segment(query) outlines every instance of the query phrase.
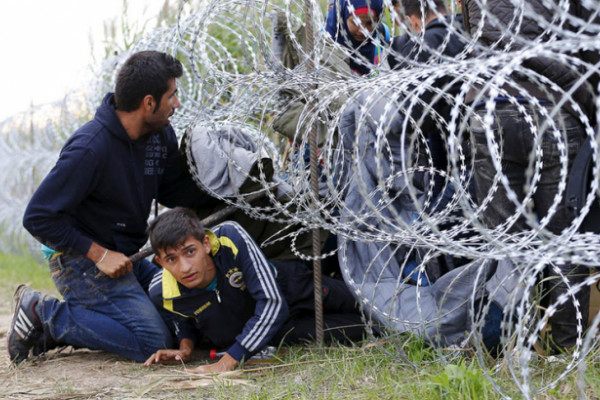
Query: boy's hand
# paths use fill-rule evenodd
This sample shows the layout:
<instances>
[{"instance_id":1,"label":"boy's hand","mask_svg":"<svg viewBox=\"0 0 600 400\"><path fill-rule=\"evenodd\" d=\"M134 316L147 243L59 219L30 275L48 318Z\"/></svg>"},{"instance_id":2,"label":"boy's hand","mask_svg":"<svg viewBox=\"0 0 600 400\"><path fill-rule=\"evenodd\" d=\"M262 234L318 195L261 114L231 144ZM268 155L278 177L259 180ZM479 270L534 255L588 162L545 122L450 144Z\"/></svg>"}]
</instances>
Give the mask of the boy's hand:
<instances>
[{"instance_id":1,"label":"boy's hand","mask_svg":"<svg viewBox=\"0 0 600 400\"><path fill-rule=\"evenodd\" d=\"M194 343L192 339L185 338L180 341L180 347L178 350L172 349L160 350L155 353L146 360L145 365L148 366L152 365L154 363L166 364L170 364L184 362L188 362L194 349Z\"/></svg>"},{"instance_id":2,"label":"boy's hand","mask_svg":"<svg viewBox=\"0 0 600 400\"><path fill-rule=\"evenodd\" d=\"M236 360L227 353L217 362L212 364L201 366L192 369L188 369L185 371L197 374L206 374L226 372L236 369L239 364L237 360Z\"/></svg>"},{"instance_id":3,"label":"boy's hand","mask_svg":"<svg viewBox=\"0 0 600 400\"><path fill-rule=\"evenodd\" d=\"M159 364L171 364L183 362L188 362L190 358L191 353L190 351L182 350L169 349L167 350L160 350L155 353L146 360L144 366L150 366L154 363Z\"/></svg>"}]
</instances>

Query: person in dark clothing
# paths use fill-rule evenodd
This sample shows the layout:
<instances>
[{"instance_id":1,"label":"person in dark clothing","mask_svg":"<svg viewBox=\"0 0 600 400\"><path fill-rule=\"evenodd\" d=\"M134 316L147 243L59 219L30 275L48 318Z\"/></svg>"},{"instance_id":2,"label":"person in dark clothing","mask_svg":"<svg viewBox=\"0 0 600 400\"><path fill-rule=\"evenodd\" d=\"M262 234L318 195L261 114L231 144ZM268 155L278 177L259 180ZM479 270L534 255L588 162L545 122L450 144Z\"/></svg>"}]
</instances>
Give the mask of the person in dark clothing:
<instances>
[{"instance_id":1,"label":"person in dark clothing","mask_svg":"<svg viewBox=\"0 0 600 400\"><path fill-rule=\"evenodd\" d=\"M460 32L462 25L462 18L454 14L448 15L445 0L434 0L435 8L431 8L430 3L417 0L398 0L397 13L403 16L412 30L394 38L392 45L392 53L388 58L388 62L393 71L417 67L424 64L442 63L454 59L465 51L466 41ZM452 95L457 93L458 87L450 77L441 77L420 95L420 99L410 106L410 118L415 121L421 121L418 127L427 140L428 151L419 150L419 154L428 154L432 161L421 159L420 164L424 166L430 164L438 172L434 173L432 191L434 199L440 196L441 201L433 201L438 209L443 209L454 192L454 188L449 188L441 171L448 172L447 145L445 139L447 133L439 121L449 121L452 105L447 101L448 96L440 97L439 92ZM445 188L448 192L447 196L441 193Z\"/></svg>"},{"instance_id":2,"label":"person in dark clothing","mask_svg":"<svg viewBox=\"0 0 600 400\"><path fill-rule=\"evenodd\" d=\"M573 218L567 207L563 189L565 168L570 172L572 162L586 136L585 130L593 125L595 92L598 73L586 74L590 69L584 67L587 55L576 49L565 51L561 47L561 58L535 51L524 57L510 74L492 66L483 78L485 84L475 85L466 97L467 104L471 104L474 110L470 118L471 135L475 149L474 175L478 202L487 206L481 208L483 223L503 234L535 231L542 243L553 240L572 224ZM464 25L472 37L478 37L478 46L481 50L492 49L495 54L517 52L521 55L528 46L543 42L560 40L561 33L549 35L548 26L557 23L557 11L564 12L562 6L552 9L551 2L536 0L525 0L517 7L511 0L492 0L487 2L485 11L481 9L482 3L474 0L463 0ZM547 296L547 306L556 309L548 313L554 350L573 348L587 323L589 303L589 287L585 286L573 295L569 288L582 282L588 274L587 268L565 261L557 260L547 267L544 291ZM578 1L571 1L570 13L587 22L586 10ZM564 34L577 31L564 24L556 29ZM497 183L500 176L506 177L506 183ZM579 29L578 35L586 35L585 31ZM531 167L535 173L527 172ZM504 74L501 80L494 80Z\"/></svg>"},{"instance_id":3,"label":"person in dark clothing","mask_svg":"<svg viewBox=\"0 0 600 400\"><path fill-rule=\"evenodd\" d=\"M156 306L170 312L174 330L179 341L179 349L160 350L147 359L146 365L189 360L198 336L204 334L215 346L228 349L218 362L191 370L197 373L223 372L235 369L243 359L248 359L268 344L291 343L315 337L314 296L313 272L300 262L269 262L248 234L236 222L225 222L210 230L206 230L193 211L185 208L175 208L160 215L152 221L148 229L156 260L163 268L152 281L148 292ZM325 339L344 342L362 339L366 331L355 300L343 281L323 276L322 280Z\"/></svg>"},{"instance_id":4,"label":"person in dark clothing","mask_svg":"<svg viewBox=\"0 0 600 400\"><path fill-rule=\"evenodd\" d=\"M169 330L143 289L151 278L147 260L132 263L128 257L137 251L147 241L146 227L153 200L171 208L178 205L199 206L206 199L189 176L184 176L179 156L177 139L169 119L180 105L177 95L176 79L182 75L182 64L167 53L144 51L132 55L122 67L117 78L115 93L107 94L92 120L81 127L67 140L54 167L36 190L27 207L23 220L25 228L42 243L55 285L64 298L63 302L20 285L15 295L15 312L8 336L9 359L16 364L27 358L31 350L38 354L60 343L112 352L133 360L142 361L158 349L169 347L172 340Z\"/></svg>"},{"instance_id":5,"label":"person in dark clothing","mask_svg":"<svg viewBox=\"0 0 600 400\"><path fill-rule=\"evenodd\" d=\"M402 9L397 11L404 16L412 30L394 38L392 42L392 55L387 58L390 68L398 70L423 63L441 62L446 58L455 57L464 51L466 43L459 31L462 25L462 16L454 14L448 15L445 0L435 0L436 9L431 9L429 2L422 2L418 0L402 0L398 2ZM422 8L426 13L422 16Z\"/></svg>"}]
</instances>

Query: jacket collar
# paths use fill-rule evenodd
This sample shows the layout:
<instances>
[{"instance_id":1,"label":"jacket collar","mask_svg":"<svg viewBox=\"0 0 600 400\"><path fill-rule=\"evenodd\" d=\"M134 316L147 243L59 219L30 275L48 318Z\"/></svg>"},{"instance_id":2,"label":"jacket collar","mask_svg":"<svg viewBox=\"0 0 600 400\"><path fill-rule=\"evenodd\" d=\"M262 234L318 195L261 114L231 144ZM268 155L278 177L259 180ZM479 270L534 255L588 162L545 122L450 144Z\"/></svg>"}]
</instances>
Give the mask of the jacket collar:
<instances>
[{"instance_id":1,"label":"jacket collar","mask_svg":"<svg viewBox=\"0 0 600 400\"><path fill-rule=\"evenodd\" d=\"M164 300L172 300L183 296L197 289L188 289L179 283L175 278L168 270L163 268L162 273L162 295ZM214 257L219 251L222 246L229 247L233 253L235 258L238 252L237 248L229 238L223 236L218 238L215 233L206 228L205 233L209 239L211 247L211 255Z\"/></svg>"}]
</instances>

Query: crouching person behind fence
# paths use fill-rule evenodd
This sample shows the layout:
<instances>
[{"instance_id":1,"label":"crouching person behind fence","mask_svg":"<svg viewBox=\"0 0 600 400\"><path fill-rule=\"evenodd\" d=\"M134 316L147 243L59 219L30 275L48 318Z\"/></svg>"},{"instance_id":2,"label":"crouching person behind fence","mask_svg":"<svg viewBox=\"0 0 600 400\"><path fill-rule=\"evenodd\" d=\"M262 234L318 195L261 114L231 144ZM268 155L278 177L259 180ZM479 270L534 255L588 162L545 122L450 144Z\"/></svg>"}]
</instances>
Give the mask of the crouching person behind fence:
<instances>
[{"instance_id":1,"label":"crouching person behind fence","mask_svg":"<svg viewBox=\"0 0 600 400\"><path fill-rule=\"evenodd\" d=\"M202 373L223 372L235 369L243 359L248 359L268 344L291 343L314 338L315 332L312 271L300 262L269 262L247 233L235 222L225 222L212 230L205 230L201 222L191 210L177 207L160 215L152 221L148 229L152 246L156 254L156 260L164 269L155 276L148 293L156 305L169 311L173 317L173 327L179 341L179 350L159 350L147 360L146 364L189 361L197 338L203 335L217 347L226 349L226 353L218 362L196 368L191 372ZM323 276L324 339L344 342L362 339L365 329L354 299L344 282Z\"/></svg>"}]
</instances>

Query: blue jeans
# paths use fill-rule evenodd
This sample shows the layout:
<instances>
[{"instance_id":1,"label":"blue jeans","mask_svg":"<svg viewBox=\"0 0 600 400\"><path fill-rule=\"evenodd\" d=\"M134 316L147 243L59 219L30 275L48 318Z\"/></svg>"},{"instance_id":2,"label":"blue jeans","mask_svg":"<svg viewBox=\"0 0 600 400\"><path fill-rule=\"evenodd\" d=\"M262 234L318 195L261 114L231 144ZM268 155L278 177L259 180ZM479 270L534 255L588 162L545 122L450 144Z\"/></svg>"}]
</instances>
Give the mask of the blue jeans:
<instances>
[{"instance_id":1,"label":"blue jeans","mask_svg":"<svg viewBox=\"0 0 600 400\"><path fill-rule=\"evenodd\" d=\"M113 279L100 273L94 263L82 256L63 255L50 262L50 268L54 282L64 301L46 296L42 304L38 304L37 308L44 330L58 343L114 353L135 361L142 362L159 349L171 348L173 343L171 334L154 305L144 291L157 267L145 260L134 263L134 271L121 278Z\"/></svg>"},{"instance_id":2,"label":"blue jeans","mask_svg":"<svg viewBox=\"0 0 600 400\"><path fill-rule=\"evenodd\" d=\"M549 123L543 132L539 131L546 117L524 104L527 115L523 114L511 103L497 103L493 114L492 130L500 159L501 171L507 178L511 190L515 193L517 201L522 202L527 194L525 188L532 180L526 176L530 154L536 151L535 138L526 117L531 119L532 123L537 129L542 138L538 142L542 152L542 167L538 165L540 176L536 189L532 196L531 211L535 213L538 221L547 216L552 206L562 180L560 174L563 167L560 158L560 147L564 146L568 161L567 165L570 172L572 162L585 138L584 127L576 118L566 112L560 111L553 116L554 128ZM471 117L471 135L475 146L474 175L478 203L482 204L487 198L489 204L482 214L484 223L489 227L497 227L505 223L517 210L515 203L508 198L507 191L502 183L498 182L497 191L492 191L494 177L497 173L493 162L494 152L490 151L482 122L487 110L478 110L479 118ZM571 298L550 319L554 342L561 347L571 347L575 345L577 334L576 309ZM566 194L563 190L562 198L546 226L547 230L554 234L559 234L572 223L573 217L566 204ZM569 286L582 282L588 276L588 269L581 266L565 263L558 266L563 274L568 277ZM551 278L546 283L549 293L549 303L556 303L560 295L568 292L568 287L562 280ZM589 287L584 287L574 296L580 304L579 309L583 315L583 325L587 324L589 301ZM529 222L521 215L512 225L501 228L510 234L529 230ZM560 132L561 139L555 138L552 133L553 128ZM553 106L548 106L548 114L552 111Z\"/></svg>"}]
</instances>

